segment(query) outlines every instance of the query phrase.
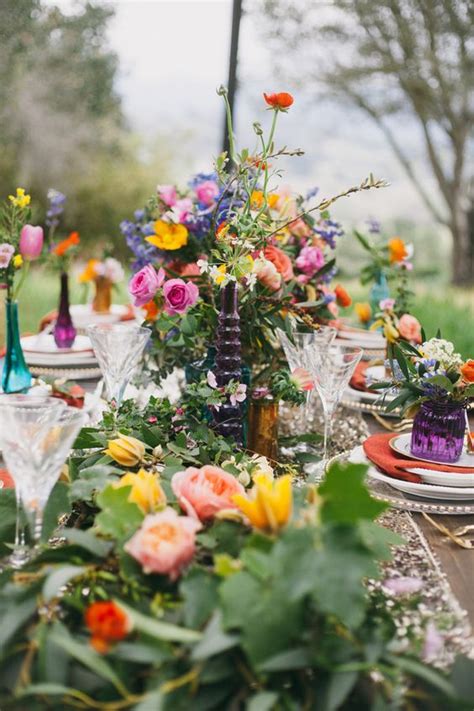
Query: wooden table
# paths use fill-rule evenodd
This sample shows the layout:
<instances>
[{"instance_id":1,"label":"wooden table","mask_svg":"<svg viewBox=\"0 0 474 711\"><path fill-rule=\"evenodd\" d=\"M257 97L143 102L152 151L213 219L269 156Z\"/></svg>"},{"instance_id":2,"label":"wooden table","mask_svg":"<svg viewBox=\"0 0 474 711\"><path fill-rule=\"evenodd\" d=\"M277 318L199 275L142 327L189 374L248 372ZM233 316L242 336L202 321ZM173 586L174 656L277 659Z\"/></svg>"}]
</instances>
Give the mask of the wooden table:
<instances>
[{"instance_id":1,"label":"wooden table","mask_svg":"<svg viewBox=\"0 0 474 711\"><path fill-rule=\"evenodd\" d=\"M442 571L446 575L452 590L460 605L467 612L471 626L474 630L474 550L463 549L445 537L436 529L419 513L412 513L413 518L425 537L432 552L439 563ZM432 519L447 527L450 531L465 525L474 525L474 515L459 516L439 515L432 514ZM371 433L384 431L371 415L363 415Z\"/></svg>"}]
</instances>

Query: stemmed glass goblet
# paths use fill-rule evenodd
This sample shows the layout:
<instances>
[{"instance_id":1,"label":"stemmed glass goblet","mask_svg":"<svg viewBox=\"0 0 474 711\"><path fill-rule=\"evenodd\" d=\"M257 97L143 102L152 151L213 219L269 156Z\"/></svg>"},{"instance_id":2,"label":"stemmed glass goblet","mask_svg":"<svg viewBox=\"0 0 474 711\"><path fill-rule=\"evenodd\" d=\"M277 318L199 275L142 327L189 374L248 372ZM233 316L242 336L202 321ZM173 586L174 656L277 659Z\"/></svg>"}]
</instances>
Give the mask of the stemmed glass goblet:
<instances>
[{"instance_id":1,"label":"stemmed glass goblet","mask_svg":"<svg viewBox=\"0 0 474 711\"><path fill-rule=\"evenodd\" d=\"M119 408L123 398L124 392L138 365L146 345L151 335L151 330L134 324L93 324L86 329L96 356L106 384L107 393L109 404L115 403L115 408Z\"/></svg>"},{"instance_id":2,"label":"stemmed glass goblet","mask_svg":"<svg viewBox=\"0 0 474 711\"><path fill-rule=\"evenodd\" d=\"M331 435L332 419L336 408L364 351L358 347L329 345L318 349L311 349L309 357L310 371L314 379L315 386L322 402L324 418L323 459L318 463L317 472L321 479L324 474L327 461L329 439Z\"/></svg>"},{"instance_id":3,"label":"stemmed glass goblet","mask_svg":"<svg viewBox=\"0 0 474 711\"><path fill-rule=\"evenodd\" d=\"M85 414L78 409L67 407L27 407L0 403L0 442L5 462L18 490L25 511L34 519L32 528L34 541L38 543L41 535L43 511L53 487L60 475L62 467L85 420ZM28 559L28 553L23 550L23 563Z\"/></svg>"}]
</instances>

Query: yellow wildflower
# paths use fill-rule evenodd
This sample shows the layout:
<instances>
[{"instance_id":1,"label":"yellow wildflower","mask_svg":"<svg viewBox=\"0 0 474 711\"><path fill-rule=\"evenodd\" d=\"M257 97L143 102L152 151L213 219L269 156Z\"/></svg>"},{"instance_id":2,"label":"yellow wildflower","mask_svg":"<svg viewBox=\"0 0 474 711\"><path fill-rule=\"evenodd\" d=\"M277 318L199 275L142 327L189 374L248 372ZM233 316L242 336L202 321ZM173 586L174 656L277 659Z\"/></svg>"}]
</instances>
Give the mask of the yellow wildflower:
<instances>
[{"instance_id":1,"label":"yellow wildflower","mask_svg":"<svg viewBox=\"0 0 474 711\"><path fill-rule=\"evenodd\" d=\"M23 258L21 254L18 254L14 256L13 261L13 265L15 268L19 268L22 267L23 263Z\"/></svg>"},{"instance_id":2,"label":"yellow wildflower","mask_svg":"<svg viewBox=\"0 0 474 711\"><path fill-rule=\"evenodd\" d=\"M148 472L141 468L137 473L127 472L118 482L114 484L114 488L120 488L126 486L131 486L131 490L128 499L129 502L136 503L145 514L154 511L160 506L166 504L166 497L164 492L160 485L158 476L152 472Z\"/></svg>"},{"instance_id":3,"label":"yellow wildflower","mask_svg":"<svg viewBox=\"0 0 474 711\"><path fill-rule=\"evenodd\" d=\"M220 285L224 281L227 270L226 264L222 264L214 270L214 271L211 275L213 280L215 284Z\"/></svg>"},{"instance_id":4,"label":"yellow wildflower","mask_svg":"<svg viewBox=\"0 0 474 711\"><path fill-rule=\"evenodd\" d=\"M263 191L258 190L254 190L251 194L250 199L251 207L254 209L259 209L263 206L264 202L264 196ZM279 195L275 193L269 193L266 197L267 204L271 209L275 208L279 200Z\"/></svg>"},{"instance_id":5,"label":"yellow wildflower","mask_svg":"<svg viewBox=\"0 0 474 711\"><path fill-rule=\"evenodd\" d=\"M162 220L157 220L154 224L155 234L145 238L148 242L160 249L167 250L176 250L186 245L188 241L188 229L182 224L168 223Z\"/></svg>"},{"instance_id":6,"label":"yellow wildflower","mask_svg":"<svg viewBox=\"0 0 474 711\"><path fill-rule=\"evenodd\" d=\"M286 525L291 516L292 510L292 500L291 475L286 475L276 480L272 480L266 473L259 473L254 476L254 487L249 497L239 494L233 496L233 501L244 514L255 528L276 532Z\"/></svg>"},{"instance_id":7,"label":"yellow wildflower","mask_svg":"<svg viewBox=\"0 0 474 711\"><path fill-rule=\"evenodd\" d=\"M370 304L366 302L359 302L354 304L354 309L360 322L367 323L371 320L372 312Z\"/></svg>"},{"instance_id":8,"label":"yellow wildflower","mask_svg":"<svg viewBox=\"0 0 474 711\"><path fill-rule=\"evenodd\" d=\"M128 467L134 466L142 461L145 453L145 445L140 441L134 437L121 434L117 439L107 441L108 447L104 452L107 454L119 464Z\"/></svg>"},{"instance_id":9,"label":"yellow wildflower","mask_svg":"<svg viewBox=\"0 0 474 711\"><path fill-rule=\"evenodd\" d=\"M101 262L97 259L90 259L87 264L82 273L79 275L78 280L80 283L84 283L88 282L93 281L97 278L98 274L97 273L97 267Z\"/></svg>"},{"instance_id":10,"label":"yellow wildflower","mask_svg":"<svg viewBox=\"0 0 474 711\"><path fill-rule=\"evenodd\" d=\"M31 200L31 196L26 193L25 189L21 188L16 188L16 196L10 195L8 196L10 201L17 207L22 208L22 209L26 207L30 204Z\"/></svg>"}]
</instances>

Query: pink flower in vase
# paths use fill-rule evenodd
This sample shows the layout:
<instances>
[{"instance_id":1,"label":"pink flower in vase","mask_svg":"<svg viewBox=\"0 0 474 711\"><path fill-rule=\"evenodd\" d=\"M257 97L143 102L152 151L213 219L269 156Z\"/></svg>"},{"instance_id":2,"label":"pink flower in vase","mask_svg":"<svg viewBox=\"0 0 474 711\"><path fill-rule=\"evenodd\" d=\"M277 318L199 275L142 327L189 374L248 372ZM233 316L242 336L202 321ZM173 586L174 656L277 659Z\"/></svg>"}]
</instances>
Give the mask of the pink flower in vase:
<instances>
[{"instance_id":1,"label":"pink flower in vase","mask_svg":"<svg viewBox=\"0 0 474 711\"><path fill-rule=\"evenodd\" d=\"M11 244L5 243L0 245L0 269L6 269L9 265L15 250Z\"/></svg>"},{"instance_id":2,"label":"pink flower in vase","mask_svg":"<svg viewBox=\"0 0 474 711\"><path fill-rule=\"evenodd\" d=\"M199 295L198 287L193 282L186 282L181 279L171 279L166 281L163 288L163 292L165 300L165 311L170 315L180 314L183 313L197 302Z\"/></svg>"},{"instance_id":3,"label":"pink flower in vase","mask_svg":"<svg viewBox=\"0 0 474 711\"><path fill-rule=\"evenodd\" d=\"M19 246L21 255L25 258L31 260L37 259L40 255L43 247L44 234L41 226L34 226L27 224L21 228Z\"/></svg>"},{"instance_id":4,"label":"pink flower in vase","mask_svg":"<svg viewBox=\"0 0 474 711\"><path fill-rule=\"evenodd\" d=\"M134 306L139 307L143 306L153 299L158 290L163 284L165 277L165 272L161 267L158 273L152 265L146 265L133 276L130 280L128 288L130 293L134 300Z\"/></svg>"}]
</instances>

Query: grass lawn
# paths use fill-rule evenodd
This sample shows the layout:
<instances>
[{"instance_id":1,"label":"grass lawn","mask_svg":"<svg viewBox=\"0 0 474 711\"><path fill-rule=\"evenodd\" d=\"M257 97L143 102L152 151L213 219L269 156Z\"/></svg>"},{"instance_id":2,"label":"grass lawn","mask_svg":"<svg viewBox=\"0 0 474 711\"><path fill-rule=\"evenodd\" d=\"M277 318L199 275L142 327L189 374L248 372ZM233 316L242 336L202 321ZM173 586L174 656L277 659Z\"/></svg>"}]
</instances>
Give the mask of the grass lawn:
<instances>
[{"instance_id":1,"label":"grass lawn","mask_svg":"<svg viewBox=\"0 0 474 711\"><path fill-rule=\"evenodd\" d=\"M416 295L413 312L423 325L428 336L434 336L439 327L443 337L454 342L457 349L464 358L474 357L474 289L463 290L424 281L415 285ZM20 327L22 332L36 332L41 317L57 306L59 291L59 276L38 268L31 274L20 295ZM88 299L83 286L78 284L72 276L70 280L71 303L83 303ZM369 293L361 288L357 280L351 282L344 282L353 297L354 301L366 301ZM128 303L128 296L125 282L114 294L114 303ZM0 348L4 342L4 318L0 313Z\"/></svg>"}]
</instances>

